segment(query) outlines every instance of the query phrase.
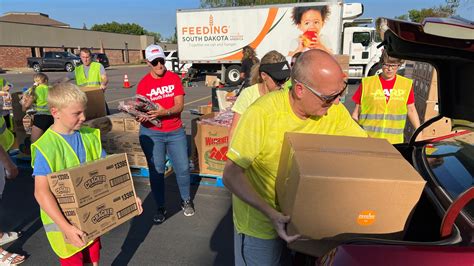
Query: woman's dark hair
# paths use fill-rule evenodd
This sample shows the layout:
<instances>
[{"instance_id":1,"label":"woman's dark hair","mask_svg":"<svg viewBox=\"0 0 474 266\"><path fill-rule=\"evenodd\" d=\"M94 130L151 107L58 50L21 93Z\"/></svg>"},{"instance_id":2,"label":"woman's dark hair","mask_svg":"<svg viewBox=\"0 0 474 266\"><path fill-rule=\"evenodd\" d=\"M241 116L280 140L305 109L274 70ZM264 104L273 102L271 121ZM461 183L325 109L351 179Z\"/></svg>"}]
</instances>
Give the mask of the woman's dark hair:
<instances>
[{"instance_id":1,"label":"woman's dark hair","mask_svg":"<svg viewBox=\"0 0 474 266\"><path fill-rule=\"evenodd\" d=\"M293 9L293 13L292 17L294 25L299 25L301 22L302 17L305 12L311 10L319 11L324 22L326 20L330 13L329 7L326 5L319 5L321 6L316 6L298 7L294 7Z\"/></svg>"},{"instance_id":2,"label":"woman's dark hair","mask_svg":"<svg viewBox=\"0 0 474 266\"><path fill-rule=\"evenodd\" d=\"M251 46L247 45L248 46L243 47L242 52L243 50L243 54L242 61L245 59L251 59L254 64L259 62L258 58L256 57L256 53L255 51Z\"/></svg>"}]
</instances>

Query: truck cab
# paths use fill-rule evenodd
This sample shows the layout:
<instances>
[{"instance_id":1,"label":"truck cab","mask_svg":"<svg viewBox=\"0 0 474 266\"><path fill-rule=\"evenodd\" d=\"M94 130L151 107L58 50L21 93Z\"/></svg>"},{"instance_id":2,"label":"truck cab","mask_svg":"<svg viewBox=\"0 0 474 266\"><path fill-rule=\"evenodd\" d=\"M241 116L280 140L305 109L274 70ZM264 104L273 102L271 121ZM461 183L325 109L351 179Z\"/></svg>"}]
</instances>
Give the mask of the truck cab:
<instances>
[{"instance_id":1,"label":"truck cab","mask_svg":"<svg viewBox=\"0 0 474 266\"><path fill-rule=\"evenodd\" d=\"M362 27L359 26L355 27L348 27L344 28L343 37L343 54L347 54L350 55L350 61L349 76L356 79L376 74L377 70L381 68L378 65L379 60L382 53L381 49L376 47L380 44L381 40L374 27Z\"/></svg>"}]
</instances>

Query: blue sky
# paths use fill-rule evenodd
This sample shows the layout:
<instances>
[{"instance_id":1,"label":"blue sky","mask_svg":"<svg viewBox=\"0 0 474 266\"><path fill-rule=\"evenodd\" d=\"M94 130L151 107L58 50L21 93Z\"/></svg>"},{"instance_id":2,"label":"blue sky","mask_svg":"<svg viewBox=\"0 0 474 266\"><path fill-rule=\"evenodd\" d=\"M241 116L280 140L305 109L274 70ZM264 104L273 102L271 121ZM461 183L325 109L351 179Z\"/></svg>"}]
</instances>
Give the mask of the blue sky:
<instances>
[{"instance_id":1,"label":"blue sky","mask_svg":"<svg viewBox=\"0 0 474 266\"><path fill-rule=\"evenodd\" d=\"M74 1L54 0L43 1L35 0L0 0L0 13L11 12L39 12L48 14L51 18L66 23L75 28L82 28L84 22L89 29L94 24L100 24L115 21L121 23L137 23L149 31L158 32L164 37L170 37L174 32L174 28L176 24L176 9L183 9L198 8L200 4L200 0L131 0L127 1L111 0L97 0L93 1L79 0ZM428 8L446 3L445 0L349 0L345 2L359 2L364 4L365 10L363 18L373 17L393 17L399 15L406 14L408 10L414 9ZM474 0L461 0L461 4L460 15L474 21Z\"/></svg>"}]
</instances>

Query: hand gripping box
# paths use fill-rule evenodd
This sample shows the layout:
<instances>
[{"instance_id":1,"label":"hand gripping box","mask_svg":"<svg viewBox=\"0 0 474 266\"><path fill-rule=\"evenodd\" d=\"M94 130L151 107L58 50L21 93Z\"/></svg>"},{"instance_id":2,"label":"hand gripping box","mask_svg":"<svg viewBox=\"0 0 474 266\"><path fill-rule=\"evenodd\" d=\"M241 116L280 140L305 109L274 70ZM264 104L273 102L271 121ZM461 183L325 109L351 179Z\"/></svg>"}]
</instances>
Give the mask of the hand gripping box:
<instances>
[{"instance_id":1,"label":"hand gripping box","mask_svg":"<svg viewBox=\"0 0 474 266\"><path fill-rule=\"evenodd\" d=\"M389 142L383 139L320 135L293 133L286 133L282 149L276 184L277 199L282 212L292 218L287 228L289 235L300 234L305 239L313 239L311 248L306 246L312 241L298 240L289 247L319 257L339 243L359 237L374 237L396 239L401 237L411 213L421 196L425 181Z\"/></svg>"},{"instance_id":2,"label":"hand gripping box","mask_svg":"<svg viewBox=\"0 0 474 266\"><path fill-rule=\"evenodd\" d=\"M50 188L53 194L62 208L78 208L86 205L98 199L124 188L133 186L128 162L126 154L122 153L108 156L108 157L81 165L76 167L53 173L48 175L48 180Z\"/></svg>"},{"instance_id":3,"label":"hand gripping box","mask_svg":"<svg viewBox=\"0 0 474 266\"><path fill-rule=\"evenodd\" d=\"M136 203L134 187L129 182L129 185L106 196L96 200L85 206L78 208L62 208L63 213L70 223L82 231L86 233L85 241L87 242L93 240L123 223L138 215L138 207Z\"/></svg>"}]
</instances>

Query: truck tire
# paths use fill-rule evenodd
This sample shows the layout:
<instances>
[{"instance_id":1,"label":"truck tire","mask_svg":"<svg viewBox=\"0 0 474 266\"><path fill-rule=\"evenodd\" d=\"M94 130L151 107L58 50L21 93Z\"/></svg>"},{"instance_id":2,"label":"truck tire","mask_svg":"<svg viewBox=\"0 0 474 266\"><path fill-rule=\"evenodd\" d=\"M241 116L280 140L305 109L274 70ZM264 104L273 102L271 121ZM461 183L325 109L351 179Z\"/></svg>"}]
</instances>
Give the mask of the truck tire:
<instances>
[{"instance_id":1,"label":"truck tire","mask_svg":"<svg viewBox=\"0 0 474 266\"><path fill-rule=\"evenodd\" d=\"M375 64L370 70L369 69L368 76L370 76L377 75L381 73L382 71L382 64L380 63Z\"/></svg>"},{"instance_id":2,"label":"truck tire","mask_svg":"<svg viewBox=\"0 0 474 266\"><path fill-rule=\"evenodd\" d=\"M74 66L70 63L66 63L65 66L65 70L68 72L70 72L74 71Z\"/></svg>"},{"instance_id":3,"label":"truck tire","mask_svg":"<svg viewBox=\"0 0 474 266\"><path fill-rule=\"evenodd\" d=\"M232 86L236 86L240 84L241 82L240 77L240 73L241 67L238 65L232 65L226 68L225 77L225 81L228 85Z\"/></svg>"},{"instance_id":4,"label":"truck tire","mask_svg":"<svg viewBox=\"0 0 474 266\"><path fill-rule=\"evenodd\" d=\"M33 70L38 73L39 72L41 72L41 68L40 64L36 63L35 62L32 66Z\"/></svg>"}]
</instances>

